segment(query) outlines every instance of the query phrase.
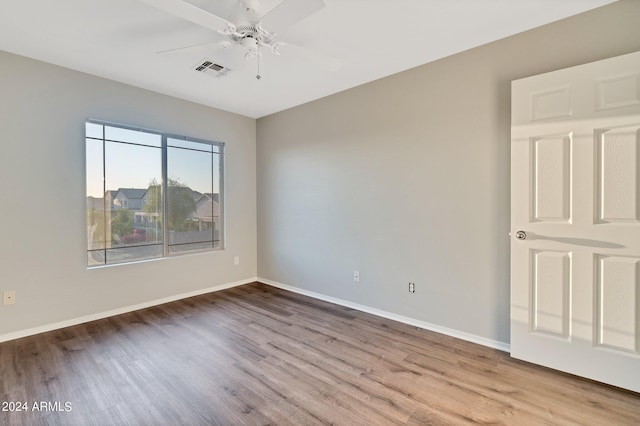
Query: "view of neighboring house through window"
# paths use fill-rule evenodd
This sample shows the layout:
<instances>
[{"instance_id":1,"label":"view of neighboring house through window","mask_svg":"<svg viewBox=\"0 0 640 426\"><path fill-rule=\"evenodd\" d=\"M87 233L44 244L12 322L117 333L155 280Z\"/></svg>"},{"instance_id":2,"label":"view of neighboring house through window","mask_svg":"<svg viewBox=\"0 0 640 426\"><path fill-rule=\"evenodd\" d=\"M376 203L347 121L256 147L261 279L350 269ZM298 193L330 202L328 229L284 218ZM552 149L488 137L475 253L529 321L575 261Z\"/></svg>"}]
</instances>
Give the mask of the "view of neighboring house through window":
<instances>
[{"instance_id":1,"label":"view of neighboring house through window","mask_svg":"<svg viewBox=\"0 0 640 426\"><path fill-rule=\"evenodd\" d=\"M156 258L172 254L222 248L222 166L223 144L87 120L86 128L87 224L88 248L88 267Z\"/></svg>"}]
</instances>

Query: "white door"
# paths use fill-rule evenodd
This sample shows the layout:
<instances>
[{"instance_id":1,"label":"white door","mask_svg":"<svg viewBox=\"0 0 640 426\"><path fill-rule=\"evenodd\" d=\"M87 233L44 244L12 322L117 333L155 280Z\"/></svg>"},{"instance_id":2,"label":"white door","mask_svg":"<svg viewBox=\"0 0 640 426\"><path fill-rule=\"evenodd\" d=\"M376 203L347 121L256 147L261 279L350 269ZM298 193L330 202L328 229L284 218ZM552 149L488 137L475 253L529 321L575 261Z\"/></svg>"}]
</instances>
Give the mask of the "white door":
<instances>
[{"instance_id":1,"label":"white door","mask_svg":"<svg viewBox=\"0 0 640 426\"><path fill-rule=\"evenodd\" d=\"M515 81L512 85L511 236L511 356L635 391L640 393L640 52Z\"/></svg>"}]
</instances>

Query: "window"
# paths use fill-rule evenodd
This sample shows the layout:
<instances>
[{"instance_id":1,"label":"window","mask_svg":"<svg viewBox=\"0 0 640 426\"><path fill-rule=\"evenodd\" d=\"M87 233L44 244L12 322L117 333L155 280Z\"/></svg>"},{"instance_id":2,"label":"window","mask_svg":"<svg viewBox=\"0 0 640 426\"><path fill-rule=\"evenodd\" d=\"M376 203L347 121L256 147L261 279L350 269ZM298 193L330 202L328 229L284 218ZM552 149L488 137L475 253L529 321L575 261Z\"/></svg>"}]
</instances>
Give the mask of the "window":
<instances>
[{"instance_id":1,"label":"window","mask_svg":"<svg viewBox=\"0 0 640 426\"><path fill-rule=\"evenodd\" d=\"M202 140L88 120L86 124L87 237L88 267L121 263L205 250L218 250L223 248L223 143Z\"/></svg>"}]
</instances>

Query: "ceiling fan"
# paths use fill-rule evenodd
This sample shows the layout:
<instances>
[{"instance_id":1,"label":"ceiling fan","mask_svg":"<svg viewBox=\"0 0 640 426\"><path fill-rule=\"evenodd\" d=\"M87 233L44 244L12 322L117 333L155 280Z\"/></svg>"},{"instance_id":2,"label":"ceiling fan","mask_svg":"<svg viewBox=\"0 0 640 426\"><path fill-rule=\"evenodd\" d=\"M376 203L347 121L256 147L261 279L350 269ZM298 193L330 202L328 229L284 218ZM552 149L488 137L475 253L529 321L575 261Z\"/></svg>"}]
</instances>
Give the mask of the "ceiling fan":
<instances>
[{"instance_id":1,"label":"ceiling fan","mask_svg":"<svg viewBox=\"0 0 640 426\"><path fill-rule=\"evenodd\" d=\"M280 55L280 48L286 45L288 52L304 60L310 60L326 69L334 71L341 67L337 60L316 54L279 39L278 35L297 23L322 9L326 6L324 0L282 0L273 7L274 0L236 0L232 1L218 0L138 0L158 9L196 24L220 34L223 38L219 45L226 48L239 47L245 51L245 59L256 57L258 66L256 78L260 80L260 58L264 49L275 55ZM156 52L162 54L202 46L196 45Z\"/></svg>"}]
</instances>

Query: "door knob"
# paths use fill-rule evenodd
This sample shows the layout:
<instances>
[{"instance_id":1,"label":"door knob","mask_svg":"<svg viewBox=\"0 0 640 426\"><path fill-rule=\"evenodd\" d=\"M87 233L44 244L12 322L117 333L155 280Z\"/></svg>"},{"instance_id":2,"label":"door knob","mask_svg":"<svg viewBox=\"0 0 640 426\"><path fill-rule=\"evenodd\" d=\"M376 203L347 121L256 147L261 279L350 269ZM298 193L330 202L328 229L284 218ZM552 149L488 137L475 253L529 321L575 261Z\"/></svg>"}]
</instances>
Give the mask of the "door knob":
<instances>
[{"instance_id":1,"label":"door knob","mask_svg":"<svg viewBox=\"0 0 640 426\"><path fill-rule=\"evenodd\" d=\"M521 240L525 240L527 236L526 232L524 231L517 231L515 234L515 238Z\"/></svg>"}]
</instances>

